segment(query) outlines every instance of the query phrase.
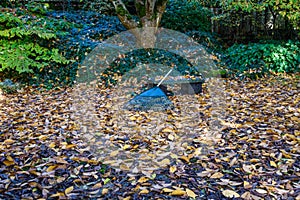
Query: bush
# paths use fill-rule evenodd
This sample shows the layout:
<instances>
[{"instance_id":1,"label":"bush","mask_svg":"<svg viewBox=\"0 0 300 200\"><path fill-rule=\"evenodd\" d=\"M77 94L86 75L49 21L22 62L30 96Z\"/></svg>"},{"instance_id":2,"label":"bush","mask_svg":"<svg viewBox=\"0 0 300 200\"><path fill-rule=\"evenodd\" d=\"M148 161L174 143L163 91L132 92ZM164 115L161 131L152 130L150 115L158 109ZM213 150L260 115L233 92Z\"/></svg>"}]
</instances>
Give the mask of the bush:
<instances>
[{"instance_id":1,"label":"bush","mask_svg":"<svg viewBox=\"0 0 300 200\"><path fill-rule=\"evenodd\" d=\"M269 71L278 72L292 72L299 71L300 57L300 42L295 42L291 41L285 42L279 42L274 41L270 42L253 43L245 44L236 44L227 49L226 59L226 63L229 68L238 74L264 74Z\"/></svg>"},{"instance_id":2,"label":"bush","mask_svg":"<svg viewBox=\"0 0 300 200\"><path fill-rule=\"evenodd\" d=\"M162 19L161 24L164 28L166 28L183 32L194 30L206 31L210 31L211 27L210 18L212 15L211 11L206 8L202 7L200 3L194 0L193 1L183 0L171 0L167 5L166 11L163 15Z\"/></svg>"},{"instance_id":3,"label":"bush","mask_svg":"<svg viewBox=\"0 0 300 200\"><path fill-rule=\"evenodd\" d=\"M66 64L68 61L60 54L56 48L49 48L43 44L47 43L50 47L52 42L56 39L56 34L53 32L45 29L41 26L38 26L30 23L27 19L16 16L11 13L1 13L0 16L0 61L0 71L15 71L19 73L32 73L34 68L41 69L46 66L51 62L62 64ZM31 15L26 17L31 18Z\"/></svg>"},{"instance_id":4,"label":"bush","mask_svg":"<svg viewBox=\"0 0 300 200\"><path fill-rule=\"evenodd\" d=\"M115 9L113 5L110 0L92 0L88 1L85 1L83 8L85 10L90 11L94 11L102 14L111 15L115 15Z\"/></svg>"}]
</instances>

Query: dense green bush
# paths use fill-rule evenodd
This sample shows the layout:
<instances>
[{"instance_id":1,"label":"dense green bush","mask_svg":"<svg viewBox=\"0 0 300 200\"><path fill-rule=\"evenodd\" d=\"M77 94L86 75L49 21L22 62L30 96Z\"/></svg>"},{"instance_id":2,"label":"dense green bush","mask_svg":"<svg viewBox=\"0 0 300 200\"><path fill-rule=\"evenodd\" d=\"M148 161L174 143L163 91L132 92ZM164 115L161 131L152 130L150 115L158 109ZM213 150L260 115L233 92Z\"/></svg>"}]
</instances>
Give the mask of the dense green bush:
<instances>
[{"instance_id":1,"label":"dense green bush","mask_svg":"<svg viewBox=\"0 0 300 200\"><path fill-rule=\"evenodd\" d=\"M179 31L184 32L193 30L210 31L211 29L210 16L211 18L212 14L207 8L202 7L200 3L196 1L180 0L170 0L168 4L165 12L162 18L161 24L164 28L168 28L170 29Z\"/></svg>"},{"instance_id":2,"label":"dense green bush","mask_svg":"<svg viewBox=\"0 0 300 200\"><path fill-rule=\"evenodd\" d=\"M5 13L1 13L0 16L0 72L6 71L8 72L29 73L33 73L33 69L37 67L40 71L44 67L48 65L52 62L59 64L65 64L70 62L62 56L56 48L53 48L53 43L57 37L54 31L47 30L45 27L47 23L45 22L41 25L33 23L34 16L27 15L23 16L24 13L20 13L20 16L12 13L9 12Z\"/></svg>"},{"instance_id":3,"label":"dense green bush","mask_svg":"<svg viewBox=\"0 0 300 200\"><path fill-rule=\"evenodd\" d=\"M291 41L285 42L279 42L273 41L271 42L252 43L246 44L236 44L227 49L227 53L226 58L227 64L230 69L239 74L245 73L249 75L249 73L256 74L263 74L268 71L279 72L292 72L299 71L300 57L300 42L295 42Z\"/></svg>"},{"instance_id":4,"label":"dense green bush","mask_svg":"<svg viewBox=\"0 0 300 200\"><path fill-rule=\"evenodd\" d=\"M88 1L85 1L83 8L84 10L91 11L95 11L102 14L111 15L115 15L115 9L113 5L110 0L92 0Z\"/></svg>"}]
</instances>

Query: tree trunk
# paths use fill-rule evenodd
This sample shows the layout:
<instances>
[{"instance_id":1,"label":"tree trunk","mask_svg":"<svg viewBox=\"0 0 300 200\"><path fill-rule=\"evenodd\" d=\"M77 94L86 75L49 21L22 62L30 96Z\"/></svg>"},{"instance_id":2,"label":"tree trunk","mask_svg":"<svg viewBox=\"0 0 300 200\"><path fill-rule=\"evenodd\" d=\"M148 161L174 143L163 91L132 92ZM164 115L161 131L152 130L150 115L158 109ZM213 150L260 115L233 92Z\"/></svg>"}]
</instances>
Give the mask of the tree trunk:
<instances>
[{"instance_id":1,"label":"tree trunk","mask_svg":"<svg viewBox=\"0 0 300 200\"><path fill-rule=\"evenodd\" d=\"M111 0L116 10L116 12L122 24L135 35L136 39L136 44L143 48L153 48L156 41L156 37L155 36L157 31L163 14L166 8L167 0L136 0L134 1L137 13L138 19L135 19L126 7L125 3L121 0Z\"/></svg>"}]
</instances>

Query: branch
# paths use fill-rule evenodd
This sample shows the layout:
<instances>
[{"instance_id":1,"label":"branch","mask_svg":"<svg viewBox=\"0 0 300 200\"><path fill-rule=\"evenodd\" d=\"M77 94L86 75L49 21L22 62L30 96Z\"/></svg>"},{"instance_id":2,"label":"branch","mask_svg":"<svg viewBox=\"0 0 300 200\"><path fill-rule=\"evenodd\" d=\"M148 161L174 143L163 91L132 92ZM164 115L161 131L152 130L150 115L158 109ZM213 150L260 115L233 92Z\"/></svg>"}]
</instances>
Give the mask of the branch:
<instances>
[{"instance_id":1,"label":"branch","mask_svg":"<svg viewBox=\"0 0 300 200\"><path fill-rule=\"evenodd\" d=\"M115 8L117 15L121 22L125 27L127 30L133 29L138 27L138 23L134 20L132 16L129 12L125 5L122 1L123 0L110 0L113 4Z\"/></svg>"}]
</instances>

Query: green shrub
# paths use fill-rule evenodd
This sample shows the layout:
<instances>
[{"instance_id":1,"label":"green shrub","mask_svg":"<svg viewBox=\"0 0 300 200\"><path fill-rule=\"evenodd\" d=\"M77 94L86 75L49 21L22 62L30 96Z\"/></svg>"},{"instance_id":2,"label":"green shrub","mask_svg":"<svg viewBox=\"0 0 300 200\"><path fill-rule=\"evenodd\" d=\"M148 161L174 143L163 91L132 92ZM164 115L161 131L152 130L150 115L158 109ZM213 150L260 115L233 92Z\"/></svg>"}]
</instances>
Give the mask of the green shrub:
<instances>
[{"instance_id":1,"label":"green shrub","mask_svg":"<svg viewBox=\"0 0 300 200\"><path fill-rule=\"evenodd\" d=\"M300 57L300 42L295 42L291 41L285 42L279 42L274 41L270 42L253 43L245 44L236 44L227 49L226 59L226 63L229 68L238 74L263 74L269 71L278 72L292 72L299 71Z\"/></svg>"},{"instance_id":2,"label":"green shrub","mask_svg":"<svg viewBox=\"0 0 300 200\"><path fill-rule=\"evenodd\" d=\"M91 11L95 11L102 14L111 15L115 15L115 9L113 5L110 0L91 0L89 1L85 1L83 8L85 10Z\"/></svg>"},{"instance_id":3,"label":"green shrub","mask_svg":"<svg viewBox=\"0 0 300 200\"><path fill-rule=\"evenodd\" d=\"M36 18L36 17L29 14L22 11L15 13L1 13L0 16L0 72L7 72L12 73L16 72L20 74L25 73L33 73L35 69L42 70L43 68L51 63L66 64L70 61L62 56L58 49L54 48L54 42L57 38L55 31L47 30L47 22ZM36 23L42 21L44 23Z\"/></svg>"},{"instance_id":4,"label":"green shrub","mask_svg":"<svg viewBox=\"0 0 300 200\"><path fill-rule=\"evenodd\" d=\"M209 31L211 30L211 27L210 18L212 15L211 11L206 8L202 7L200 3L194 0L193 1L183 0L171 0L167 5L166 11L163 15L162 19L161 24L164 28L166 28L183 32L194 30Z\"/></svg>"}]
</instances>

